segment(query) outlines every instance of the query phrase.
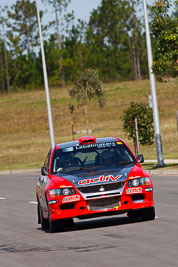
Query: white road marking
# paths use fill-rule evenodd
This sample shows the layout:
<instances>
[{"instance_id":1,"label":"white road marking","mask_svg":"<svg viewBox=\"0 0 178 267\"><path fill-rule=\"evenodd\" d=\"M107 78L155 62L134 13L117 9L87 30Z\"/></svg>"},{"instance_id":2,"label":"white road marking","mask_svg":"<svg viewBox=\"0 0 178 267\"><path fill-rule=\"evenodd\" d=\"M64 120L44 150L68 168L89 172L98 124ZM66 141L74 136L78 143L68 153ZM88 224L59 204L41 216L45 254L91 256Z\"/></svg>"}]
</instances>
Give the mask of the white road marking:
<instances>
[{"instance_id":1,"label":"white road marking","mask_svg":"<svg viewBox=\"0 0 178 267\"><path fill-rule=\"evenodd\" d=\"M155 219L159 219L159 217L155 217Z\"/></svg>"},{"instance_id":2,"label":"white road marking","mask_svg":"<svg viewBox=\"0 0 178 267\"><path fill-rule=\"evenodd\" d=\"M35 201L31 201L27 203L34 204L39 204Z\"/></svg>"},{"instance_id":3,"label":"white road marking","mask_svg":"<svg viewBox=\"0 0 178 267\"><path fill-rule=\"evenodd\" d=\"M7 198L1 197L0 196L0 200L5 200Z\"/></svg>"}]
</instances>

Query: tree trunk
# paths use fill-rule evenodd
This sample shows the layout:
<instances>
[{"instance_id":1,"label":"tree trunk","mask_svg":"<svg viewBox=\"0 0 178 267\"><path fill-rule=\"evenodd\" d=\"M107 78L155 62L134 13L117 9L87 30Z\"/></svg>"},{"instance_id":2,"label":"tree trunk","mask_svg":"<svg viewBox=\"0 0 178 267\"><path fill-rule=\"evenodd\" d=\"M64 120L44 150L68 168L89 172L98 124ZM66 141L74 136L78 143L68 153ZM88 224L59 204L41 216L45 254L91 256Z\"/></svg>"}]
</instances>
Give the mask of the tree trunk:
<instances>
[{"instance_id":1,"label":"tree trunk","mask_svg":"<svg viewBox=\"0 0 178 267\"><path fill-rule=\"evenodd\" d=\"M7 87L7 92L10 93L9 77L8 64L7 52L6 49L5 40L3 40L4 47L4 51L5 61L6 73Z\"/></svg>"},{"instance_id":2,"label":"tree trunk","mask_svg":"<svg viewBox=\"0 0 178 267\"><path fill-rule=\"evenodd\" d=\"M27 44L27 46L28 56L31 52L31 45L30 34L27 21L25 21L26 29Z\"/></svg>"},{"instance_id":3,"label":"tree trunk","mask_svg":"<svg viewBox=\"0 0 178 267\"><path fill-rule=\"evenodd\" d=\"M137 71L136 57L135 44L135 38L136 37L132 36L130 38L130 47L132 59L132 64L133 70L134 80L138 80Z\"/></svg>"},{"instance_id":4,"label":"tree trunk","mask_svg":"<svg viewBox=\"0 0 178 267\"><path fill-rule=\"evenodd\" d=\"M5 66L6 70L6 80L7 88L7 92L10 93L9 78L8 64L8 60L6 46L5 38L4 23L2 23L2 43L4 51Z\"/></svg>"},{"instance_id":5,"label":"tree trunk","mask_svg":"<svg viewBox=\"0 0 178 267\"><path fill-rule=\"evenodd\" d=\"M82 72L83 68L83 62L82 49L80 47L79 51L80 65L80 69Z\"/></svg>"},{"instance_id":6,"label":"tree trunk","mask_svg":"<svg viewBox=\"0 0 178 267\"><path fill-rule=\"evenodd\" d=\"M3 91L5 91L5 86L3 72L3 63L2 54L0 51L0 64L1 78L1 91L5 92Z\"/></svg>"},{"instance_id":7,"label":"tree trunk","mask_svg":"<svg viewBox=\"0 0 178 267\"><path fill-rule=\"evenodd\" d=\"M141 76L140 61L139 55L136 42L136 37L135 35L131 37L130 38L130 48L132 59L132 65L134 77L134 80L141 80Z\"/></svg>"},{"instance_id":8,"label":"tree trunk","mask_svg":"<svg viewBox=\"0 0 178 267\"><path fill-rule=\"evenodd\" d=\"M137 48L136 51L136 58L137 66L137 70L138 80L141 80L142 79L141 72L140 63L139 52Z\"/></svg>"},{"instance_id":9,"label":"tree trunk","mask_svg":"<svg viewBox=\"0 0 178 267\"><path fill-rule=\"evenodd\" d=\"M140 62L138 50L137 38L136 31L136 23L135 25L136 21L134 20L133 19L134 24L133 22L132 35L130 38L130 43L132 59L132 63L134 76L134 80L140 80L141 78ZM135 10L135 2L133 1L131 1L132 5L132 9Z\"/></svg>"}]
</instances>

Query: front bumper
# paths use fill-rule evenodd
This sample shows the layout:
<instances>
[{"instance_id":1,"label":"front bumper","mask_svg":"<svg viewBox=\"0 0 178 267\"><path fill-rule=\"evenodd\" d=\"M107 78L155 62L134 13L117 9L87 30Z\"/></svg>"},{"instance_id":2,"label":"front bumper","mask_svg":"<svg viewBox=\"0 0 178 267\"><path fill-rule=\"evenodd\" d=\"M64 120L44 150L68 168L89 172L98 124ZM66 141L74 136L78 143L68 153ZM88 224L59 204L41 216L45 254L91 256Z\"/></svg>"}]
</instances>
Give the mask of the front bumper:
<instances>
[{"instance_id":1,"label":"front bumper","mask_svg":"<svg viewBox=\"0 0 178 267\"><path fill-rule=\"evenodd\" d=\"M56 200L57 204L49 200L49 207L51 216L51 220L55 220L71 218L76 218L82 219L96 217L101 216L114 215L126 213L132 210L137 210L145 208L154 207L153 192L151 191L145 192L145 188L140 195L140 193L116 195L112 196L107 196L103 195L101 198L85 200L81 195L79 200L75 199L75 201L71 201L63 204L61 199Z\"/></svg>"}]
</instances>

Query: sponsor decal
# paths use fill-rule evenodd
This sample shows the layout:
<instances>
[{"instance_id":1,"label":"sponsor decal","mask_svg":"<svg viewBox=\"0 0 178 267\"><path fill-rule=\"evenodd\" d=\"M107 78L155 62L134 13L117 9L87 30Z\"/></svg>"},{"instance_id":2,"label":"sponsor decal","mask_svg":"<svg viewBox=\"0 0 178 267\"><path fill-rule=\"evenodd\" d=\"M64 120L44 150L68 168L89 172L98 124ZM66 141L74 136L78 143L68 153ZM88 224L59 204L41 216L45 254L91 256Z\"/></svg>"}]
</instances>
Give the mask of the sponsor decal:
<instances>
[{"instance_id":1,"label":"sponsor decal","mask_svg":"<svg viewBox=\"0 0 178 267\"><path fill-rule=\"evenodd\" d=\"M118 145L124 144L123 143L119 141L120 142L116 142L117 146Z\"/></svg>"},{"instance_id":2,"label":"sponsor decal","mask_svg":"<svg viewBox=\"0 0 178 267\"><path fill-rule=\"evenodd\" d=\"M127 194L142 193L142 188L140 187L136 187L138 188L128 188L126 191Z\"/></svg>"},{"instance_id":3,"label":"sponsor decal","mask_svg":"<svg viewBox=\"0 0 178 267\"><path fill-rule=\"evenodd\" d=\"M130 179L141 178L140 176L131 176L127 179Z\"/></svg>"},{"instance_id":4,"label":"sponsor decal","mask_svg":"<svg viewBox=\"0 0 178 267\"><path fill-rule=\"evenodd\" d=\"M144 203L144 200L135 200L132 202L137 203Z\"/></svg>"},{"instance_id":5,"label":"sponsor decal","mask_svg":"<svg viewBox=\"0 0 178 267\"><path fill-rule=\"evenodd\" d=\"M80 195L73 195L71 196L67 196L62 199L63 204L64 203L69 202L76 201L80 200Z\"/></svg>"},{"instance_id":6,"label":"sponsor decal","mask_svg":"<svg viewBox=\"0 0 178 267\"><path fill-rule=\"evenodd\" d=\"M119 206L115 206L115 209L118 210L119 208Z\"/></svg>"},{"instance_id":7,"label":"sponsor decal","mask_svg":"<svg viewBox=\"0 0 178 267\"><path fill-rule=\"evenodd\" d=\"M104 182L114 181L113 182L118 180L122 175L119 175L115 177L112 175L108 175L110 176L101 176L96 178L88 179L84 179L78 182L79 185L85 185L97 183Z\"/></svg>"},{"instance_id":8,"label":"sponsor decal","mask_svg":"<svg viewBox=\"0 0 178 267\"><path fill-rule=\"evenodd\" d=\"M82 145L78 145L76 146L76 150L80 149L95 148L101 148L112 147L116 146L116 143L114 142L107 142L105 143L94 144Z\"/></svg>"},{"instance_id":9,"label":"sponsor decal","mask_svg":"<svg viewBox=\"0 0 178 267\"><path fill-rule=\"evenodd\" d=\"M151 191L154 189L151 187L147 188L145 188L145 190L146 192Z\"/></svg>"},{"instance_id":10,"label":"sponsor decal","mask_svg":"<svg viewBox=\"0 0 178 267\"><path fill-rule=\"evenodd\" d=\"M58 187L62 188L71 188L73 186L69 186L62 185Z\"/></svg>"}]
</instances>

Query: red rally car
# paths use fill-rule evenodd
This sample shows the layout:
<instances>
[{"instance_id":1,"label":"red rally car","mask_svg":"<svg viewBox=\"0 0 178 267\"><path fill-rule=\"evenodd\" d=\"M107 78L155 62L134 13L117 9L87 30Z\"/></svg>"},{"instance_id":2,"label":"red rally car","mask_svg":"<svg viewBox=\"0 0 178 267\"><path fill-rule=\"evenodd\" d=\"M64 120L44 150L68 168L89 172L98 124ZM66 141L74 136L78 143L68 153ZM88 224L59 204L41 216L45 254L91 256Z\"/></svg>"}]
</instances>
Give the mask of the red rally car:
<instances>
[{"instance_id":1,"label":"red rally car","mask_svg":"<svg viewBox=\"0 0 178 267\"><path fill-rule=\"evenodd\" d=\"M82 219L110 215L114 215L126 213L129 218L140 217L144 220L154 220L155 214L153 195L153 185L150 175L143 170L140 164L144 161L143 154L136 157L125 143L121 139L112 137L106 138L98 138L91 136L84 136L77 141L62 143L51 148L41 169L41 175L36 186L36 192L38 204L38 223L40 223L43 229L49 228L50 232L62 230L65 222L72 223L74 218Z\"/></svg>"}]
</instances>

